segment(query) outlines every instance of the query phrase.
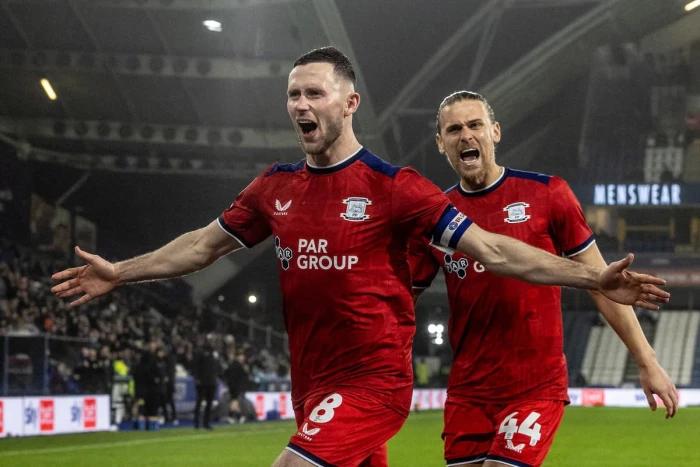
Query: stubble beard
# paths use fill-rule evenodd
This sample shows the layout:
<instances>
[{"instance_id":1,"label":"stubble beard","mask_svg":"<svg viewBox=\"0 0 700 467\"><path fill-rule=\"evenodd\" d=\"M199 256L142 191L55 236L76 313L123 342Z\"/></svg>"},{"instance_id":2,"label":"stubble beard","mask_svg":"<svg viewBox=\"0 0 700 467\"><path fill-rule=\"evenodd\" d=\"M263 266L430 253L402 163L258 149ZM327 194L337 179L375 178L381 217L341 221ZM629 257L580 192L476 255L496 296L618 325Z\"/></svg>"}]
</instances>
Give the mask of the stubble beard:
<instances>
[{"instance_id":1,"label":"stubble beard","mask_svg":"<svg viewBox=\"0 0 700 467\"><path fill-rule=\"evenodd\" d=\"M480 162L479 167L474 169L469 170L469 169L462 167L459 173L465 186L471 190L478 190L484 188L486 185L489 172L489 167L491 167L491 163L485 159L488 158L493 161L495 165L495 149L490 157L483 154L480 156L483 158Z\"/></svg>"},{"instance_id":2,"label":"stubble beard","mask_svg":"<svg viewBox=\"0 0 700 467\"><path fill-rule=\"evenodd\" d=\"M339 138L342 132L342 120L330 121L327 126L327 129L322 140L318 146L315 145L319 143L308 144L304 142L302 135L300 135L299 141L305 153L312 156L324 155L328 150Z\"/></svg>"},{"instance_id":3,"label":"stubble beard","mask_svg":"<svg viewBox=\"0 0 700 467\"><path fill-rule=\"evenodd\" d=\"M479 189L484 187L486 179L486 171L484 167L479 167L477 170L462 171L461 176L462 179L467 188L475 190Z\"/></svg>"}]
</instances>

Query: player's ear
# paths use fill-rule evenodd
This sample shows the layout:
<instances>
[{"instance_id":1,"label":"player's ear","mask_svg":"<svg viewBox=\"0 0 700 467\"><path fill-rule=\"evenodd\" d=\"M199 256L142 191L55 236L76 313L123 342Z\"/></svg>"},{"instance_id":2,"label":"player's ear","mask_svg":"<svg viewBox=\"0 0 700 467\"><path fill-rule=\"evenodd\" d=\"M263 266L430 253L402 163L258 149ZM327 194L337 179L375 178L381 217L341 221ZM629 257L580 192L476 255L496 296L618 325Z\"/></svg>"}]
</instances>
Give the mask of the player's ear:
<instances>
[{"instance_id":1,"label":"player's ear","mask_svg":"<svg viewBox=\"0 0 700 467\"><path fill-rule=\"evenodd\" d=\"M446 154L441 136L438 132L435 136L435 141L439 152L444 155Z\"/></svg>"},{"instance_id":2,"label":"player's ear","mask_svg":"<svg viewBox=\"0 0 700 467\"><path fill-rule=\"evenodd\" d=\"M500 123L496 121L493 125L493 139L494 143L499 143L501 138L501 130Z\"/></svg>"},{"instance_id":3,"label":"player's ear","mask_svg":"<svg viewBox=\"0 0 700 467\"><path fill-rule=\"evenodd\" d=\"M344 115L347 116L351 115L355 113L359 107L360 103L360 94L355 91L351 91L348 95L346 99Z\"/></svg>"}]
</instances>

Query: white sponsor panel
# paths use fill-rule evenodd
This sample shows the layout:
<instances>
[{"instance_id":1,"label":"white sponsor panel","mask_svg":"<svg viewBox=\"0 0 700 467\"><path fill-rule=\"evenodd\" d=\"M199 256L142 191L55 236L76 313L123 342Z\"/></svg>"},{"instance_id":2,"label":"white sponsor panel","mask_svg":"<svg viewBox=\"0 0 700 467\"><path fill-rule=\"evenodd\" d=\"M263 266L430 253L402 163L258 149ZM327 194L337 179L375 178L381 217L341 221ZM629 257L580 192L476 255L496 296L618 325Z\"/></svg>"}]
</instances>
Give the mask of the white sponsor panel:
<instances>
[{"instance_id":1,"label":"white sponsor panel","mask_svg":"<svg viewBox=\"0 0 700 467\"><path fill-rule=\"evenodd\" d=\"M680 389L680 403L682 407L691 406L700 406L700 389Z\"/></svg>"},{"instance_id":2,"label":"white sponsor panel","mask_svg":"<svg viewBox=\"0 0 700 467\"><path fill-rule=\"evenodd\" d=\"M21 397L11 398L0 398L0 437L19 436L22 432L23 415L22 411L23 407L23 401Z\"/></svg>"},{"instance_id":3,"label":"white sponsor panel","mask_svg":"<svg viewBox=\"0 0 700 467\"><path fill-rule=\"evenodd\" d=\"M280 419L294 419L294 411L290 392L247 392L246 397L254 406L256 414L257 420L266 420L269 414L277 413Z\"/></svg>"},{"instance_id":4,"label":"white sponsor panel","mask_svg":"<svg viewBox=\"0 0 700 467\"><path fill-rule=\"evenodd\" d=\"M568 393L572 406L644 407L648 406L644 393L641 389L615 388L606 389L602 388L569 388ZM255 407L257 417L260 421L267 419L269 413L279 412L279 419L294 419L294 414L290 392L250 392L245 395ZM412 397L411 410L415 411L426 410L443 409L447 394L444 388L434 389L414 389ZM695 406L700 406L700 389L679 389L680 397L679 401L680 407ZM663 407L662 403L657 397L658 407Z\"/></svg>"},{"instance_id":5,"label":"white sponsor panel","mask_svg":"<svg viewBox=\"0 0 700 467\"><path fill-rule=\"evenodd\" d=\"M570 400L570 405L573 406L581 406L582 404L582 390L579 388L569 388L568 391L568 396Z\"/></svg>"},{"instance_id":6,"label":"white sponsor panel","mask_svg":"<svg viewBox=\"0 0 700 467\"><path fill-rule=\"evenodd\" d=\"M431 392L431 408L437 408L441 409L445 407L444 406L447 394L445 389L432 389Z\"/></svg>"},{"instance_id":7,"label":"white sponsor panel","mask_svg":"<svg viewBox=\"0 0 700 467\"><path fill-rule=\"evenodd\" d=\"M648 405L647 399L642 389L632 389L623 388L619 389L605 389L605 397L604 406L619 407L647 407Z\"/></svg>"},{"instance_id":8,"label":"white sponsor panel","mask_svg":"<svg viewBox=\"0 0 700 467\"><path fill-rule=\"evenodd\" d=\"M648 403L645 395L642 389L634 388L569 388L569 396L572 406L596 406L619 407L648 407ZM700 406L700 389L679 389L679 407ZM663 407L662 401L656 396L657 403L659 407Z\"/></svg>"},{"instance_id":9,"label":"white sponsor panel","mask_svg":"<svg viewBox=\"0 0 700 467\"><path fill-rule=\"evenodd\" d=\"M48 435L64 433L74 433L90 431L105 431L110 429L110 403L109 396L103 395L78 395L74 396L55 396L12 398L0 398L0 406L2 406L2 416L0 436L17 436Z\"/></svg>"}]
</instances>

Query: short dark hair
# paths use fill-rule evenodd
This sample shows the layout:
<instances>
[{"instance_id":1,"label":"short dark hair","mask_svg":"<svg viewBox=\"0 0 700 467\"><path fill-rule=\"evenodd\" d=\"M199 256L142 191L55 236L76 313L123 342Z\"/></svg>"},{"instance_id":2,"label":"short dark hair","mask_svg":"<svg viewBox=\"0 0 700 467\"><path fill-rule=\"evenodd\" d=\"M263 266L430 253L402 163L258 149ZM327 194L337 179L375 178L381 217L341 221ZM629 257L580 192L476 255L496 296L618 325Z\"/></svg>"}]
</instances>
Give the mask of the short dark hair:
<instances>
[{"instance_id":1,"label":"short dark hair","mask_svg":"<svg viewBox=\"0 0 700 467\"><path fill-rule=\"evenodd\" d=\"M495 122L495 113L485 97L477 92L461 90L452 93L445 97L439 106L436 116L436 130L437 134L440 134L440 117L441 113L445 107L457 102L465 100L476 100L483 103L488 113L490 119L492 123Z\"/></svg>"},{"instance_id":2,"label":"short dark hair","mask_svg":"<svg viewBox=\"0 0 700 467\"><path fill-rule=\"evenodd\" d=\"M352 65L347 56L334 47L329 46L315 49L314 49L302 55L294 62L293 67L313 63L329 63L333 65L335 73L344 78L352 82L353 85L356 85L356 76Z\"/></svg>"}]
</instances>

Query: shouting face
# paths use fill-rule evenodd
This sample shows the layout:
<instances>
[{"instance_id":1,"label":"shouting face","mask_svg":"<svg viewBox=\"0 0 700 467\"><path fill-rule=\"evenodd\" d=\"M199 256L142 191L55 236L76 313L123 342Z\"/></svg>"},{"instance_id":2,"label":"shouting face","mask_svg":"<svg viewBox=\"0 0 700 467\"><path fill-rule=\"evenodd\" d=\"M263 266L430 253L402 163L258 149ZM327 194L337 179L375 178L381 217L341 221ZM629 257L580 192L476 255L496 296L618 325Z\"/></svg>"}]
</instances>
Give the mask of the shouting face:
<instances>
[{"instance_id":1,"label":"shouting face","mask_svg":"<svg viewBox=\"0 0 700 467\"><path fill-rule=\"evenodd\" d=\"M321 62L301 65L294 68L289 75L287 95L287 109L303 150L308 155L325 155L342 136L346 125L352 125L345 119L354 112L359 102L359 95L355 93L352 83L336 74L332 64Z\"/></svg>"},{"instance_id":2,"label":"shouting face","mask_svg":"<svg viewBox=\"0 0 700 467\"><path fill-rule=\"evenodd\" d=\"M501 136L499 123L491 121L487 109L481 101L475 100L459 100L443 108L439 115L440 131L436 136L436 142L441 153L447 157L449 163L460 177L465 187L470 190L477 190L487 186L498 178L500 169L495 160L495 146L500 140Z\"/></svg>"}]
</instances>

